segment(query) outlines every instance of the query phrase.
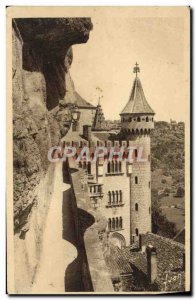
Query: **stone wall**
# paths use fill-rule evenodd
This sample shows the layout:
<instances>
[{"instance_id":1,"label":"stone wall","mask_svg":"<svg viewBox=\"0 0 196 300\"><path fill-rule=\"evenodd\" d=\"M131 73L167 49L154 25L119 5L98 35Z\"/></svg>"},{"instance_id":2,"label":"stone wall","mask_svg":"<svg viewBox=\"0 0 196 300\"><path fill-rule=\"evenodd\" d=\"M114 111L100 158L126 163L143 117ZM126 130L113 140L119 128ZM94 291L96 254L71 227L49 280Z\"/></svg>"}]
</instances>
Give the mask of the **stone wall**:
<instances>
[{"instance_id":1,"label":"stone wall","mask_svg":"<svg viewBox=\"0 0 196 300\"><path fill-rule=\"evenodd\" d=\"M74 218L76 221L76 232L78 232L77 246L80 258L80 262L82 266L80 270L82 274L82 280L83 284L84 292L88 292L93 291L98 293L105 292L111 292L113 288L112 282L105 262L103 254L104 250L104 243L103 238L107 223L106 219L101 215L99 211L94 210L91 206L90 200L87 188L82 188L82 185L80 179L84 171L78 169L73 159L69 159L69 171L71 182L73 194L73 201L75 201L77 208L73 213Z\"/></svg>"}]
</instances>

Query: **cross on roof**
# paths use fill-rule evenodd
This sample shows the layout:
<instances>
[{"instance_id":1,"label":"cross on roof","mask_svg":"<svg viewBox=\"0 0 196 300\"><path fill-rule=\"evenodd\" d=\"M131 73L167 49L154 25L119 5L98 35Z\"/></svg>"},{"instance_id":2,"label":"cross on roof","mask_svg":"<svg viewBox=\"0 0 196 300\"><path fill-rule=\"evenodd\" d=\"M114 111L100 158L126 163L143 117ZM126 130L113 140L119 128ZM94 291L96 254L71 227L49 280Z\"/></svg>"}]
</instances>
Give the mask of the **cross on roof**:
<instances>
[{"instance_id":1,"label":"cross on roof","mask_svg":"<svg viewBox=\"0 0 196 300\"><path fill-rule=\"evenodd\" d=\"M137 77L137 73L141 72L140 71L139 65L136 61L135 67L133 69L133 73L136 73L136 77Z\"/></svg>"}]
</instances>

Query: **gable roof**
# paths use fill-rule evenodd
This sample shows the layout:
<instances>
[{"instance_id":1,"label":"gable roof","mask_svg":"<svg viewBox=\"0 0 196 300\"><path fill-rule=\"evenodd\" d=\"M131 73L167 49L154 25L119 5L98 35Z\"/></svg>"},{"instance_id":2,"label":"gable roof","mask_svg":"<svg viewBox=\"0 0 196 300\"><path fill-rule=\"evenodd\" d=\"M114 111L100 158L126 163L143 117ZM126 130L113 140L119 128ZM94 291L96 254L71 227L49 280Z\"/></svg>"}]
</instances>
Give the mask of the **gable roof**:
<instances>
[{"instance_id":1,"label":"gable roof","mask_svg":"<svg viewBox=\"0 0 196 300\"><path fill-rule=\"evenodd\" d=\"M121 114L136 114L140 113L149 114L155 114L154 112L148 103L145 97L141 83L139 78L137 76L134 81L130 97L128 102L122 111Z\"/></svg>"},{"instance_id":2,"label":"gable roof","mask_svg":"<svg viewBox=\"0 0 196 300\"><path fill-rule=\"evenodd\" d=\"M85 108L89 108L96 109L96 107L82 98L76 91L74 91L74 95L76 100L75 103L79 108L81 107Z\"/></svg>"}]
</instances>

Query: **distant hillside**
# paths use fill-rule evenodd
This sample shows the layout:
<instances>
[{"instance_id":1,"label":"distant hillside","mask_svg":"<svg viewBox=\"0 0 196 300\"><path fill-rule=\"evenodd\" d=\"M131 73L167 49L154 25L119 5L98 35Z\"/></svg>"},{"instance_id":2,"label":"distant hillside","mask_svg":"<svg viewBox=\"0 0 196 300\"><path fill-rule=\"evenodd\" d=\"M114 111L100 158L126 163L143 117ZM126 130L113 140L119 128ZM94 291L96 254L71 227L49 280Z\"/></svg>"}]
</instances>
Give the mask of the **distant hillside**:
<instances>
[{"instance_id":1,"label":"distant hillside","mask_svg":"<svg viewBox=\"0 0 196 300\"><path fill-rule=\"evenodd\" d=\"M155 129L151 136L151 150L152 162L151 166L152 168L152 172L156 170L161 169L163 175L172 177L172 182L176 187L180 186L184 187L184 123L181 122L173 126L166 122L160 121L162 122L155 122Z\"/></svg>"},{"instance_id":2,"label":"distant hillside","mask_svg":"<svg viewBox=\"0 0 196 300\"><path fill-rule=\"evenodd\" d=\"M151 157L152 179L152 228L153 232L170 238L174 238L178 236L179 241L183 243L184 241L179 232L183 232L184 224L184 149L184 123L181 122L177 124L176 122L169 123L161 121L163 122L155 122L155 128L151 135Z\"/></svg>"}]
</instances>

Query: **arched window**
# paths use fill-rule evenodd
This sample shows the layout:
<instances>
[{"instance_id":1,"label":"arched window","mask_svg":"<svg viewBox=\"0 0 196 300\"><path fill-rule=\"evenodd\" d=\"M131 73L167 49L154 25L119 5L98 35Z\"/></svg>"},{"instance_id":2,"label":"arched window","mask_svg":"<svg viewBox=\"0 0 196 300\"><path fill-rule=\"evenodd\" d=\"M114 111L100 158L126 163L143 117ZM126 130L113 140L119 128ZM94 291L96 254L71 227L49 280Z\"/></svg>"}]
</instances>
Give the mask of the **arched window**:
<instances>
[{"instance_id":1,"label":"arched window","mask_svg":"<svg viewBox=\"0 0 196 300\"><path fill-rule=\"evenodd\" d=\"M136 148L134 151L135 158L137 158L138 154L138 152Z\"/></svg>"},{"instance_id":2,"label":"arched window","mask_svg":"<svg viewBox=\"0 0 196 300\"><path fill-rule=\"evenodd\" d=\"M122 191L120 189L119 193L119 197L120 195L119 199L120 197L119 202L122 203Z\"/></svg>"},{"instance_id":3,"label":"arched window","mask_svg":"<svg viewBox=\"0 0 196 300\"><path fill-rule=\"evenodd\" d=\"M112 173L114 173L114 161L112 161Z\"/></svg>"},{"instance_id":4,"label":"arched window","mask_svg":"<svg viewBox=\"0 0 196 300\"><path fill-rule=\"evenodd\" d=\"M112 218L112 230L115 230L115 218Z\"/></svg>"},{"instance_id":5,"label":"arched window","mask_svg":"<svg viewBox=\"0 0 196 300\"><path fill-rule=\"evenodd\" d=\"M129 121L130 122L132 122L132 118L130 116Z\"/></svg>"},{"instance_id":6,"label":"arched window","mask_svg":"<svg viewBox=\"0 0 196 300\"><path fill-rule=\"evenodd\" d=\"M135 176L135 184L138 184L138 178L139 177Z\"/></svg>"},{"instance_id":7,"label":"arched window","mask_svg":"<svg viewBox=\"0 0 196 300\"><path fill-rule=\"evenodd\" d=\"M108 222L108 230L111 231L111 219L109 217Z\"/></svg>"},{"instance_id":8,"label":"arched window","mask_svg":"<svg viewBox=\"0 0 196 300\"><path fill-rule=\"evenodd\" d=\"M119 162L115 161L115 171L117 174L118 170L118 163Z\"/></svg>"},{"instance_id":9,"label":"arched window","mask_svg":"<svg viewBox=\"0 0 196 300\"><path fill-rule=\"evenodd\" d=\"M107 172L110 173L111 171L111 167L110 162L108 162L107 167Z\"/></svg>"},{"instance_id":10,"label":"arched window","mask_svg":"<svg viewBox=\"0 0 196 300\"><path fill-rule=\"evenodd\" d=\"M109 190L108 195L108 204L111 205L111 192Z\"/></svg>"},{"instance_id":11,"label":"arched window","mask_svg":"<svg viewBox=\"0 0 196 300\"><path fill-rule=\"evenodd\" d=\"M138 211L138 203L135 203L135 211Z\"/></svg>"},{"instance_id":12,"label":"arched window","mask_svg":"<svg viewBox=\"0 0 196 300\"><path fill-rule=\"evenodd\" d=\"M117 216L116 219L116 224L115 228L116 230L119 229L119 221Z\"/></svg>"},{"instance_id":13,"label":"arched window","mask_svg":"<svg viewBox=\"0 0 196 300\"><path fill-rule=\"evenodd\" d=\"M87 170L88 174L91 174L91 162L88 162L87 165Z\"/></svg>"},{"instance_id":14,"label":"arched window","mask_svg":"<svg viewBox=\"0 0 196 300\"><path fill-rule=\"evenodd\" d=\"M139 123L141 120L141 119L138 115L137 120Z\"/></svg>"},{"instance_id":15,"label":"arched window","mask_svg":"<svg viewBox=\"0 0 196 300\"><path fill-rule=\"evenodd\" d=\"M149 122L149 119L147 115L146 120L146 122Z\"/></svg>"},{"instance_id":16,"label":"arched window","mask_svg":"<svg viewBox=\"0 0 196 300\"><path fill-rule=\"evenodd\" d=\"M115 204L115 193L116 192L112 191L112 203Z\"/></svg>"},{"instance_id":17,"label":"arched window","mask_svg":"<svg viewBox=\"0 0 196 300\"><path fill-rule=\"evenodd\" d=\"M139 231L137 227L135 230L136 236L140 235L139 234Z\"/></svg>"},{"instance_id":18,"label":"arched window","mask_svg":"<svg viewBox=\"0 0 196 300\"><path fill-rule=\"evenodd\" d=\"M119 164L119 172L122 172L122 165L120 161Z\"/></svg>"},{"instance_id":19,"label":"arched window","mask_svg":"<svg viewBox=\"0 0 196 300\"><path fill-rule=\"evenodd\" d=\"M83 164L83 169L86 169L86 161L84 161Z\"/></svg>"},{"instance_id":20,"label":"arched window","mask_svg":"<svg viewBox=\"0 0 196 300\"><path fill-rule=\"evenodd\" d=\"M153 122L153 117L152 120Z\"/></svg>"},{"instance_id":21,"label":"arched window","mask_svg":"<svg viewBox=\"0 0 196 300\"><path fill-rule=\"evenodd\" d=\"M119 198L118 191L116 191L116 204L118 204Z\"/></svg>"},{"instance_id":22,"label":"arched window","mask_svg":"<svg viewBox=\"0 0 196 300\"><path fill-rule=\"evenodd\" d=\"M119 229L122 229L123 227L123 221L121 216L119 219Z\"/></svg>"}]
</instances>

